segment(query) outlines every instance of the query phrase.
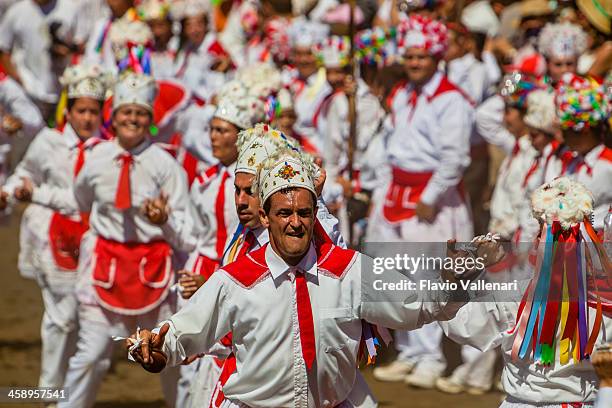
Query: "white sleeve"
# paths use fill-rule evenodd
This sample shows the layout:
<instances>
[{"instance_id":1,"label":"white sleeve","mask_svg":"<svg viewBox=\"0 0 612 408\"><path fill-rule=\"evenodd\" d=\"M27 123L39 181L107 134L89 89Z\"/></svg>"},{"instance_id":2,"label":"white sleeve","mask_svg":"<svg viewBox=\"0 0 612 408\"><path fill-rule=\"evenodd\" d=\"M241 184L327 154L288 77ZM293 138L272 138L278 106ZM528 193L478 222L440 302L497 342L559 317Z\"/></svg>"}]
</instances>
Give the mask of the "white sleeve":
<instances>
[{"instance_id":1,"label":"white sleeve","mask_svg":"<svg viewBox=\"0 0 612 408\"><path fill-rule=\"evenodd\" d=\"M64 188L56 187L45 184L43 184L33 190L32 198L32 202L52 209L65 214L73 214L78 212L78 205L74 193L73 188Z\"/></svg>"},{"instance_id":2,"label":"white sleeve","mask_svg":"<svg viewBox=\"0 0 612 408\"><path fill-rule=\"evenodd\" d=\"M7 180L2 189L12 196L15 189L22 185L22 178L29 178L32 182L35 188L43 184L44 180L44 172L40 165L43 158L53 154L49 147L44 134L42 130L34 139L28 148L25 155L21 161L17 166L14 172Z\"/></svg>"},{"instance_id":3,"label":"white sleeve","mask_svg":"<svg viewBox=\"0 0 612 408\"><path fill-rule=\"evenodd\" d=\"M353 266L359 269L360 278L359 282L361 291L359 316L368 322L392 329L413 330L433 321L452 319L459 308L464 305L468 298L468 294L460 288L453 291L423 289L419 287L420 277L416 276L409 278L396 270L386 269L380 274L375 274L374 260L368 256L360 255L361 264ZM377 281L388 283L401 283L409 280L416 283L415 289L406 288L402 290L385 289Z\"/></svg>"},{"instance_id":4,"label":"white sleeve","mask_svg":"<svg viewBox=\"0 0 612 408\"><path fill-rule=\"evenodd\" d=\"M436 109L435 116L440 119L439 133L436 137L440 159L440 164L433 174L422 194L421 201L432 206L446 190L459 184L463 176L464 171L470 163L470 137L472 133L474 122L474 110L466 100L456 92L438 97L439 102L434 108Z\"/></svg>"},{"instance_id":5,"label":"white sleeve","mask_svg":"<svg viewBox=\"0 0 612 408\"><path fill-rule=\"evenodd\" d=\"M487 51L483 51L481 57L483 63L485 67L488 81L489 84L495 84L500 81L502 76L502 72L497 61L495 57L491 52Z\"/></svg>"},{"instance_id":6,"label":"white sleeve","mask_svg":"<svg viewBox=\"0 0 612 408\"><path fill-rule=\"evenodd\" d=\"M512 153L516 138L503 126L504 102L501 96L495 95L482 103L476 110L476 132L480 135L489 143L498 146L507 154Z\"/></svg>"},{"instance_id":7,"label":"white sleeve","mask_svg":"<svg viewBox=\"0 0 612 408\"><path fill-rule=\"evenodd\" d=\"M209 123L214 114L214 109L211 104L202 108L193 106L187 109L184 113L186 127L182 139L182 145L193 155L199 160L211 166L219 160L213 157L209 129Z\"/></svg>"},{"instance_id":8,"label":"white sleeve","mask_svg":"<svg viewBox=\"0 0 612 408\"><path fill-rule=\"evenodd\" d=\"M15 116L22 122L24 131L27 135L31 136L35 134L43 128L44 122L41 114L39 110L33 102L29 98L21 86L11 78L6 78L0 86L0 103L5 106L9 113Z\"/></svg>"},{"instance_id":9,"label":"white sleeve","mask_svg":"<svg viewBox=\"0 0 612 408\"><path fill-rule=\"evenodd\" d=\"M163 350L168 359L168 366L179 365L187 356L207 352L212 348L217 341L231 331L231 316L232 302L227 289L227 278L224 271L220 270L213 274L186 304L183 308L167 320L159 324L159 327L168 322L170 327L165 339Z\"/></svg>"},{"instance_id":10,"label":"white sleeve","mask_svg":"<svg viewBox=\"0 0 612 408\"><path fill-rule=\"evenodd\" d=\"M192 217L193 213L192 206L189 197L187 177L184 170L174 161L168 169L170 173L167 177L165 182L162 188L164 193L168 195L168 204L170 208L170 213L167 222L161 226L164 235L172 245L176 249L189 252L195 249L196 241L198 235L196 231L198 225Z\"/></svg>"},{"instance_id":11,"label":"white sleeve","mask_svg":"<svg viewBox=\"0 0 612 408\"><path fill-rule=\"evenodd\" d=\"M5 15L0 20L0 51L9 52L12 50L14 39L14 30L13 23L16 19L15 12L14 13L15 8L11 6L7 11Z\"/></svg>"}]
</instances>

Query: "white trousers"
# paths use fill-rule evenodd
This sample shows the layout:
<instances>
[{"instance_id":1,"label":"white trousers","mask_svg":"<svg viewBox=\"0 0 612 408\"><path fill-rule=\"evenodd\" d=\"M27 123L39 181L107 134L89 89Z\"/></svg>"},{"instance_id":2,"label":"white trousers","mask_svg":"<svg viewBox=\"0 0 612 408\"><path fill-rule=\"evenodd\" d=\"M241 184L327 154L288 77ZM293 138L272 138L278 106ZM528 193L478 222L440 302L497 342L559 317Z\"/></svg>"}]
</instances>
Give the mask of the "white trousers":
<instances>
[{"instance_id":1,"label":"white trousers","mask_svg":"<svg viewBox=\"0 0 612 408\"><path fill-rule=\"evenodd\" d=\"M64 387L68 388L69 400L58 404L60 408L87 408L93 406L98 391L103 378L110 366L114 343L111 336L121 336L126 337L136 332L137 327L146 328L154 328L158 322L170 316L170 307L166 301L161 306L146 314L135 316L125 316L107 311L96 305L80 304L78 310L79 328L77 346L77 351L70 359ZM177 367L168 367L161 372L162 390L169 407L174 407L176 399L176 388L179 371ZM123 343L118 346L123 348Z\"/></svg>"},{"instance_id":2,"label":"white trousers","mask_svg":"<svg viewBox=\"0 0 612 408\"><path fill-rule=\"evenodd\" d=\"M417 362L425 360L445 361L440 348L443 331L436 322L432 322L418 329L411 331L395 331L395 345L396 349L399 353L397 359L401 361L406 361Z\"/></svg>"},{"instance_id":3,"label":"white trousers","mask_svg":"<svg viewBox=\"0 0 612 408\"><path fill-rule=\"evenodd\" d=\"M59 388L63 385L68 365L68 360L74 353L76 349L77 332L76 321L76 300L73 294L60 295L52 293L48 288L42 288L45 309L41 325L41 341L42 345L41 360L41 371L39 379L39 386Z\"/></svg>"}]
</instances>

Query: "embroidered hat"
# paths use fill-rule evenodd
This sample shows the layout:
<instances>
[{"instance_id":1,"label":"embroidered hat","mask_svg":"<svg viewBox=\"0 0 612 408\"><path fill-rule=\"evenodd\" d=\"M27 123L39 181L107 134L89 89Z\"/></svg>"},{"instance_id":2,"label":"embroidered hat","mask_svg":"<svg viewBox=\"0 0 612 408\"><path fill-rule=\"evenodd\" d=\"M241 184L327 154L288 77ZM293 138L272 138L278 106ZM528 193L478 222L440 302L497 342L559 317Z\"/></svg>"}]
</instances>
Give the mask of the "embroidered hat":
<instances>
[{"instance_id":1,"label":"embroidered hat","mask_svg":"<svg viewBox=\"0 0 612 408\"><path fill-rule=\"evenodd\" d=\"M319 64L327 68L342 68L348 65L350 61L350 42L349 37L332 35L323 41L314 46L314 52Z\"/></svg>"},{"instance_id":2,"label":"embroidered hat","mask_svg":"<svg viewBox=\"0 0 612 408\"><path fill-rule=\"evenodd\" d=\"M181 20L185 18L193 17L204 14L207 15L211 10L211 0L173 0L171 6L170 12L174 20Z\"/></svg>"},{"instance_id":3,"label":"embroidered hat","mask_svg":"<svg viewBox=\"0 0 612 408\"><path fill-rule=\"evenodd\" d=\"M587 45L587 35L579 26L566 22L562 23L548 24L541 31L538 38L538 46L539 50L545 57L549 58L553 57L560 58L576 58L585 52Z\"/></svg>"},{"instance_id":4,"label":"embroidered hat","mask_svg":"<svg viewBox=\"0 0 612 408\"><path fill-rule=\"evenodd\" d=\"M556 90L555 101L557 115L562 129L571 129L579 131L583 129L595 126L601 122L607 120L610 116L612 105L611 95L606 91L606 87L591 79L568 73L563 76Z\"/></svg>"},{"instance_id":5,"label":"embroidered hat","mask_svg":"<svg viewBox=\"0 0 612 408\"><path fill-rule=\"evenodd\" d=\"M227 97L219 100L216 110L213 116L231 123L238 127L240 129L247 129L264 119L264 106L261 101L251 96L241 97L243 98Z\"/></svg>"},{"instance_id":6,"label":"embroidered hat","mask_svg":"<svg viewBox=\"0 0 612 408\"><path fill-rule=\"evenodd\" d=\"M124 105L134 104L143 107L153 114L153 105L157 92L157 85L155 81L152 77L147 75L129 72L123 76L115 86L113 97L113 111Z\"/></svg>"},{"instance_id":7,"label":"embroidered hat","mask_svg":"<svg viewBox=\"0 0 612 408\"><path fill-rule=\"evenodd\" d=\"M448 47L448 30L444 23L418 14L414 14L407 19L399 23L397 30L399 51L403 54L410 48L422 48L429 52L430 55L440 57L445 53Z\"/></svg>"},{"instance_id":8,"label":"embroidered hat","mask_svg":"<svg viewBox=\"0 0 612 408\"><path fill-rule=\"evenodd\" d=\"M556 119L555 110L554 95L550 92L546 90L535 90L527 95L527 112L524 118L525 124L532 127L543 131L549 134L553 134L555 130Z\"/></svg>"},{"instance_id":9,"label":"embroidered hat","mask_svg":"<svg viewBox=\"0 0 612 408\"><path fill-rule=\"evenodd\" d=\"M98 65L90 65L80 64L67 67L62 75L59 79L60 84L66 89L67 97L69 99L84 97L89 97L101 101L105 99L107 89L112 85L112 77L110 73L106 72Z\"/></svg>"},{"instance_id":10,"label":"embroidered hat","mask_svg":"<svg viewBox=\"0 0 612 408\"><path fill-rule=\"evenodd\" d=\"M294 150L287 150L279 151L275 156L265 161L258 172L257 183L257 191L262 204L275 193L284 189L291 188L304 188L316 195L313 178L312 168L310 164L305 162L302 155Z\"/></svg>"},{"instance_id":11,"label":"embroidered hat","mask_svg":"<svg viewBox=\"0 0 612 408\"><path fill-rule=\"evenodd\" d=\"M260 123L251 128L240 132L237 143L239 151L235 173L241 172L256 175L259 168L265 160L275 155L279 150L288 149L299 150L299 144L296 140L269 126L269 125Z\"/></svg>"}]
</instances>

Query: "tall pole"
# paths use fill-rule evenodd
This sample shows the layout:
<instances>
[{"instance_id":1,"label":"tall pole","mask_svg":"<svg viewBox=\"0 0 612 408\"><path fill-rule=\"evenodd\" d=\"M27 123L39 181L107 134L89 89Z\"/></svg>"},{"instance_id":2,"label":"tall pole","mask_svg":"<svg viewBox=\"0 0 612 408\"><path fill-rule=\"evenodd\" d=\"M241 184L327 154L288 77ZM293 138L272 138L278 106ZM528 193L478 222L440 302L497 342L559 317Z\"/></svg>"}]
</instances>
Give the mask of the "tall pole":
<instances>
[{"instance_id":1,"label":"tall pole","mask_svg":"<svg viewBox=\"0 0 612 408\"><path fill-rule=\"evenodd\" d=\"M354 167L354 157L356 142L356 124L357 120L356 101L356 92L350 92L348 96L349 133L348 146L348 164L347 169L351 184L353 183L354 175L353 169ZM355 23L354 19L356 3L356 0L349 0L350 8L349 33L350 42L349 59L349 65L352 77L356 81L357 79L356 75L355 52ZM349 213L349 245L352 245L353 241L353 218Z\"/></svg>"}]
</instances>

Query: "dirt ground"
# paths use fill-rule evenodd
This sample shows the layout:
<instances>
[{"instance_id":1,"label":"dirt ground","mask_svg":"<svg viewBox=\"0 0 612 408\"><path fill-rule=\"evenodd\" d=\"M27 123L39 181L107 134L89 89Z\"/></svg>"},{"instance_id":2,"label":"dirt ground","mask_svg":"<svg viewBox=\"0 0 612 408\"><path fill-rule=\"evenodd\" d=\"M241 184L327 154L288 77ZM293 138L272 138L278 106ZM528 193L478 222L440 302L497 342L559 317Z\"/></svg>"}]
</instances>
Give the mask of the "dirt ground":
<instances>
[{"instance_id":1,"label":"dirt ground","mask_svg":"<svg viewBox=\"0 0 612 408\"><path fill-rule=\"evenodd\" d=\"M0 286L0 381L0 387L17 386L36 386L39 374L39 358L41 345L39 327L42 314L42 301L36 282L21 279L16 269L18 249L18 216L14 216L5 224L0 224L0 272L3 280ZM96 408L124 407L144 408L165 407L158 380L155 375L146 372L118 355L117 361L105 379L97 399ZM490 408L499 406L502 394L494 392L478 397L466 395L449 395L434 391L416 390L397 383L381 383L372 379L370 368L364 370L365 376L382 407L438 408L446 406L461 408ZM38 406L34 405L19 404L14 407Z\"/></svg>"}]
</instances>

